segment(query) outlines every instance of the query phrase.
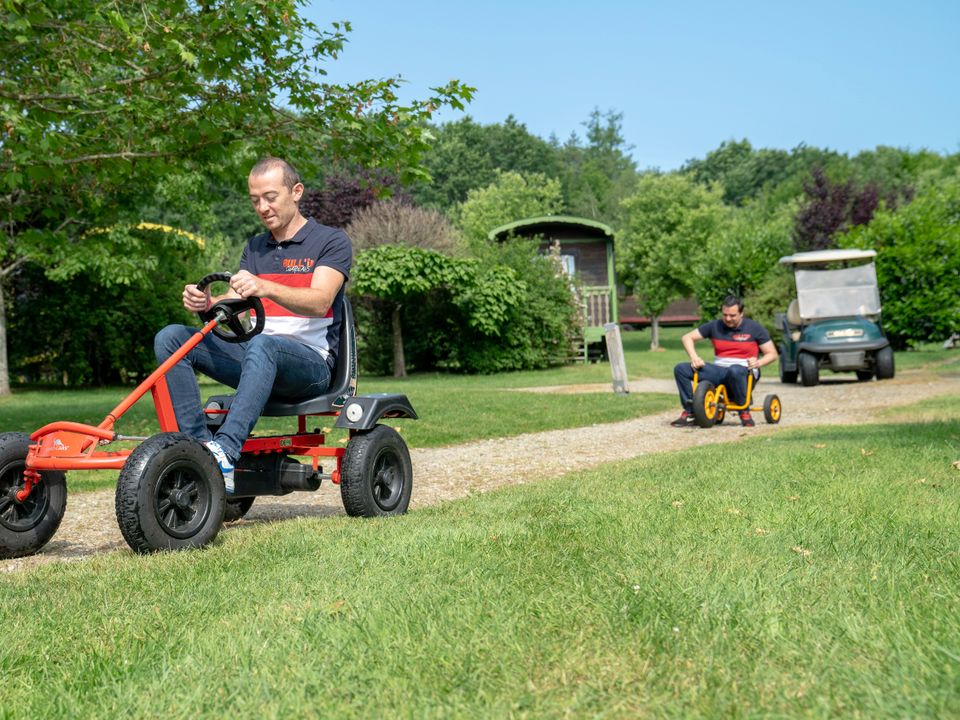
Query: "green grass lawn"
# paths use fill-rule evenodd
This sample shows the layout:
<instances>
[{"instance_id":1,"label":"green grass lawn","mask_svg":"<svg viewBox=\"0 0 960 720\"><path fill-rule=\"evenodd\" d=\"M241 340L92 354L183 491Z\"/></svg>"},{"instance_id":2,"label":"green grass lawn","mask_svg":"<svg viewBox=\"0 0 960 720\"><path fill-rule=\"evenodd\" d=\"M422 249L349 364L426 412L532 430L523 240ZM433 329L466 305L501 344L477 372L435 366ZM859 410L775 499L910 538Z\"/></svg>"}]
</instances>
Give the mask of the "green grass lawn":
<instances>
[{"instance_id":1,"label":"green grass lawn","mask_svg":"<svg viewBox=\"0 0 960 720\"><path fill-rule=\"evenodd\" d=\"M585 717L675 716L947 717L960 715L960 473L960 403L951 400L925 421L934 404L924 403L895 424L793 430L737 443L643 458L539 483L509 488L379 521L326 518L251 525L224 532L212 548L199 552L136 557L125 552L8 575L0 583L2 710L3 717Z\"/></svg>"}]
</instances>

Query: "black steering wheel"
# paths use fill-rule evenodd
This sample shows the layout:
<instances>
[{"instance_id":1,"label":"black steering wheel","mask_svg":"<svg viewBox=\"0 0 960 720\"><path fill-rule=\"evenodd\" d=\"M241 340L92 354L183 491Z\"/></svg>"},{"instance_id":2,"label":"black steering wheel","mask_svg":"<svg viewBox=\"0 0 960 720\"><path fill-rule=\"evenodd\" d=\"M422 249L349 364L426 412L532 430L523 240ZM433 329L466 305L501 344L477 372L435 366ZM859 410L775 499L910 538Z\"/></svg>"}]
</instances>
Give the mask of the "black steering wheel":
<instances>
[{"instance_id":1,"label":"black steering wheel","mask_svg":"<svg viewBox=\"0 0 960 720\"><path fill-rule=\"evenodd\" d=\"M201 320L205 322L216 319L219 323L211 330L216 336L227 342L236 343L248 341L263 330L265 322L265 315L262 301L258 296L247 298L226 298L219 301L206 310L198 313ZM232 274L224 272L210 274L202 278L196 285L198 290L202 292L212 283L218 281L228 282ZM239 316L246 311L252 311L256 317L255 323L251 326L245 326Z\"/></svg>"}]
</instances>

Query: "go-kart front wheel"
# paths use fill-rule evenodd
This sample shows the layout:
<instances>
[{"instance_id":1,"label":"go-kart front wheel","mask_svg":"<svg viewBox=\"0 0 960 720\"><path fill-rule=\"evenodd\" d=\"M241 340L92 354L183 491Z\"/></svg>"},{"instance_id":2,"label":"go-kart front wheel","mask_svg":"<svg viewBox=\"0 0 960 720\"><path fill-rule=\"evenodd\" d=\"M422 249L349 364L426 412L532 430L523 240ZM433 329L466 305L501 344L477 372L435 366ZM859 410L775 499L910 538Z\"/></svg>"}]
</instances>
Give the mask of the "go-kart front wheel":
<instances>
[{"instance_id":1,"label":"go-kart front wheel","mask_svg":"<svg viewBox=\"0 0 960 720\"><path fill-rule=\"evenodd\" d=\"M371 430L357 433L350 439L342 462L340 481L341 497L347 514L351 516L372 517L404 514L409 504L412 490L412 466L407 446L395 429L384 425L376 425Z\"/></svg>"},{"instance_id":2,"label":"go-kart front wheel","mask_svg":"<svg viewBox=\"0 0 960 720\"><path fill-rule=\"evenodd\" d=\"M697 385L693 399L693 413L696 423L699 427L706 428L712 427L716 422L721 410L718 403L719 395L714 385L708 381L700 381ZM725 408L721 411L725 414Z\"/></svg>"},{"instance_id":3,"label":"go-kart front wheel","mask_svg":"<svg viewBox=\"0 0 960 720\"><path fill-rule=\"evenodd\" d=\"M0 558L7 559L34 554L48 542L56 532L65 512L67 496L65 473L57 471L42 471L41 480L24 500L17 500L17 493L24 489L24 472L30 441L29 435L23 433L9 432L0 434Z\"/></svg>"},{"instance_id":4,"label":"go-kart front wheel","mask_svg":"<svg viewBox=\"0 0 960 720\"><path fill-rule=\"evenodd\" d=\"M209 544L217 535L223 522L225 501L224 482L218 465L212 454L198 441L182 433L161 433L146 440L131 453L121 470L116 491L116 515L122 534L132 549L139 553L196 548Z\"/></svg>"},{"instance_id":5,"label":"go-kart front wheel","mask_svg":"<svg viewBox=\"0 0 960 720\"><path fill-rule=\"evenodd\" d=\"M782 412L782 407L779 397L774 394L765 396L763 408L765 421L769 424L777 424L780 420Z\"/></svg>"}]
</instances>

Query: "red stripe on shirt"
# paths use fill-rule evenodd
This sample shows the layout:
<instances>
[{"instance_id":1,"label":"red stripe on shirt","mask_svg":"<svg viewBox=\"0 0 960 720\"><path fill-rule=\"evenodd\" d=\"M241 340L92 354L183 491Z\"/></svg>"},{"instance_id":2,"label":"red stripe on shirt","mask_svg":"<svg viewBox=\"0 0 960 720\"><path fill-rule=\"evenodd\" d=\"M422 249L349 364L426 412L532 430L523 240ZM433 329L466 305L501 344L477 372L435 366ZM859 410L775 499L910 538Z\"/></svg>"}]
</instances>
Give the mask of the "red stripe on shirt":
<instances>
[{"instance_id":1,"label":"red stripe on shirt","mask_svg":"<svg viewBox=\"0 0 960 720\"><path fill-rule=\"evenodd\" d=\"M754 341L734 341L712 338L712 342L715 354L717 358L732 358L747 359L758 356L759 352L758 344Z\"/></svg>"},{"instance_id":2,"label":"red stripe on shirt","mask_svg":"<svg viewBox=\"0 0 960 720\"><path fill-rule=\"evenodd\" d=\"M308 273L275 273L258 275L258 277L289 287L299 288L310 287L312 280L312 272ZM271 300L262 298L266 317L308 317L294 312ZM333 318L332 306L324 317Z\"/></svg>"}]
</instances>

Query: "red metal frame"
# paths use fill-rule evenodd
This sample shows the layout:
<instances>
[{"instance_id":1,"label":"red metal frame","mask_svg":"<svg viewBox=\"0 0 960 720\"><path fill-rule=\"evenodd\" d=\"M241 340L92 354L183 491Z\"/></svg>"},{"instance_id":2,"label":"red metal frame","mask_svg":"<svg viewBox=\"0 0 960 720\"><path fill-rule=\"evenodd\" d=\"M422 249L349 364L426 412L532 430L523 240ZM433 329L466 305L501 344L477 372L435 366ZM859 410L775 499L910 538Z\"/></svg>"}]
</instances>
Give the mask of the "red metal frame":
<instances>
[{"instance_id":1,"label":"red metal frame","mask_svg":"<svg viewBox=\"0 0 960 720\"><path fill-rule=\"evenodd\" d=\"M25 485L16 495L22 501L29 497L34 485L40 481L40 472L46 470L74 470L121 469L132 450L98 451L99 446L116 440L118 436L113 430L115 422L149 391L152 395L160 428L164 432L175 432L179 430L175 417L165 374L195 347L217 326L218 320L209 321L180 348L142 382L96 426L66 421L53 422L38 429L30 437L35 444L30 445L24 473ZM326 438L322 434L306 432L306 416L299 416L297 433L293 435L256 438L249 438L244 444L242 452L255 454L274 452L312 457L315 471L319 466L319 457L334 457L337 461L337 468L331 475L334 483L339 483L341 462L346 448L323 447ZM321 413L328 416L338 413Z\"/></svg>"}]
</instances>

